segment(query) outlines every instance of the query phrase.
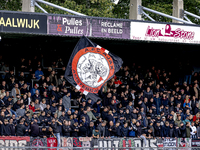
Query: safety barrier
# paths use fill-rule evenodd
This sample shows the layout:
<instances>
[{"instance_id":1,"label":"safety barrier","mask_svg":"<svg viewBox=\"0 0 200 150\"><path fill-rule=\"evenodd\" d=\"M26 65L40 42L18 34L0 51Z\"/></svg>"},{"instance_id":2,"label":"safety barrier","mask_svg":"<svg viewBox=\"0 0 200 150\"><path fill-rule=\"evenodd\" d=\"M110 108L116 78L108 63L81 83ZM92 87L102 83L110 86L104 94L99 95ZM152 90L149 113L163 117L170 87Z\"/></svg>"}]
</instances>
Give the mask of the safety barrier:
<instances>
[{"instance_id":1,"label":"safety barrier","mask_svg":"<svg viewBox=\"0 0 200 150\"><path fill-rule=\"evenodd\" d=\"M200 150L200 139L182 138L178 138L152 139L148 139L146 140L146 144L145 146L145 141L139 138L112 138L96 139L89 137L61 137L60 146L61 147L57 147L57 139L53 138L49 138L29 137L27 136L23 137L11 136L13 137L8 136L6 137L0 137L0 150L28 150L32 149L36 150L57 150L55 149L64 150L72 150L77 149L90 150L104 150L106 149L111 150L115 149L124 150L126 149L131 150L131 149L138 150L152 150L156 149L163 150L161 149L168 150L173 150L177 149L184 150L196 150Z\"/></svg>"}]
</instances>

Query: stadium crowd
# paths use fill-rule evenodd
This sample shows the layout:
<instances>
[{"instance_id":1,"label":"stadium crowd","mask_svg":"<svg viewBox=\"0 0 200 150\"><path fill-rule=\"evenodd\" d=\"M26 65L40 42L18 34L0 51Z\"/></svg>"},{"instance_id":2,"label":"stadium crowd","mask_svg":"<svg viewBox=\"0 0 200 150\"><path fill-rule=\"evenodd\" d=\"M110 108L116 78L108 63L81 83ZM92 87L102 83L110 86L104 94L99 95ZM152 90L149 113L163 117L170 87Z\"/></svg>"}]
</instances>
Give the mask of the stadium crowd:
<instances>
[{"instance_id":1,"label":"stadium crowd","mask_svg":"<svg viewBox=\"0 0 200 150\"><path fill-rule=\"evenodd\" d=\"M200 117L199 86L200 75L196 72L194 73L192 67L187 63L182 70L182 73L177 79L172 72L154 67L146 68L134 63L130 66L124 65L114 77L103 86L101 98L96 101L90 99L86 99L84 95L76 89L68 84L64 78L65 66L61 58L46 69L41 65L41 61L31 60L26 60L22 58L15 74L12 67L7 67L0 59L1 69L6 73L1 74L0 95L0 136L21 136L46 137L55 136L60 142L60 136L69 137L91 137L96 138L125 137L139 137L144 139L158 137L179 137L200 138L200 126L199 122ZM57 69L58 67L63 69Z\"/></svg>"}]
</instances>

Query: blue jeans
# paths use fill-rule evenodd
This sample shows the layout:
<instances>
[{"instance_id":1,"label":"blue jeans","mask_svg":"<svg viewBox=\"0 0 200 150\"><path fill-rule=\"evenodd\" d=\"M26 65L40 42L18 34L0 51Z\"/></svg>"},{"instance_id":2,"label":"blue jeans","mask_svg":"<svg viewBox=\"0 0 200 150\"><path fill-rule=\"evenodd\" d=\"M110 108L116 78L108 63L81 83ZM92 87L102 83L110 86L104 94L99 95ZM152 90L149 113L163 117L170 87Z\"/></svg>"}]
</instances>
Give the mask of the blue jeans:
<instances>
[{"instance_id":1,"label":"blue jeans","mask_svg":"<svg viewBox=\"0 0 200 150\"><path fill-rule=\"evenodd\" d=\"M58 147L60 147L60 133L55 133L56 139L57 137L57 143L58 141L57 146ZM57 148L58 150L60 149L58 148Z\"/></svg>"}]
</instances>

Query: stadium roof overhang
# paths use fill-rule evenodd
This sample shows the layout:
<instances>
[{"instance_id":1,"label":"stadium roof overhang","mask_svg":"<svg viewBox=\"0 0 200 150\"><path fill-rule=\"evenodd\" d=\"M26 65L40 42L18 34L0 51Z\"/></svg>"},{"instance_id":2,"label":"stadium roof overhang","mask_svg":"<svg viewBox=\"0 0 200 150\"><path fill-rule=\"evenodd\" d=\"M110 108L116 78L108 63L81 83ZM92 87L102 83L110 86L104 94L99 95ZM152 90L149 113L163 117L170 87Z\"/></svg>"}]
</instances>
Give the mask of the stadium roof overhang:
<instances>
[{"instance_id":1,"label":"stadium roof overhang","mask_svg":"<svg viewBox=\"0 0 200 150\"><path fill-rule=\"evenodd\" d=\"M160 22L153 22L133 20L123 19L106 18L96 17L64 15L53 14L35 13L31 13L11 11L0 10L0 35L4 38L20 38L31 37L44 38L49 39L49 37L53 38L53 37L65 40L76 40L80 38L80 36L84 35L92 39L98 39L98 41L112 41L116 43L124 42L127 43L143 42L147 43L151 42L155 43L169 43L173 44L177 43L182 44L200 44L200 26L196 25L180 24Z\"/></svg>"},{"instance_id":2,"label":"stadium roof overhang","mask_svg":"<svg viewBox=\"0 0 200 150\"><path fill-rule=\"evenodd\" d=\"M32 51L35 53L44 53L48 52L53 57L56 55L64 55L67 61L70 56L73 49L82 35L85 35L94 42L103 47L122 57L127 63L131 63L136 60L146 62L144 60L157 63L158 57L153 57L159 54L159 61L167 60L173 56L174 60L180 59L195 58L198 60L198 55L193 55L198 51L200 42L200 26L196 25L177 24L171 23L149 22L143 21L93 17L86 17L63 15L36 13L31 13L7 11L0 11L0 37L1 35L0 49L5 50L0 53L10 54L11 51L13 59L16 57L29 56ZM21 53L20 54L15 49L20 49Z\"/></svg>"}]
</instances>

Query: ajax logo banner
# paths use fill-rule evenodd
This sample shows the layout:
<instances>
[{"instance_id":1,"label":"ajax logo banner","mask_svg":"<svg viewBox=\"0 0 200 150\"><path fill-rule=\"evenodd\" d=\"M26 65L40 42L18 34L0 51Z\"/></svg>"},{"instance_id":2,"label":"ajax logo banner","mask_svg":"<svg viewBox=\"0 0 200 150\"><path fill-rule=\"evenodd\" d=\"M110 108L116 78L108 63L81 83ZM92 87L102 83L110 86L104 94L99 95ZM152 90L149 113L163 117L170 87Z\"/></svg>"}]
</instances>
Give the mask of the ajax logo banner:
<instances>
[{"instance_id":1,"label":"ajax logo banner","mask_svg":"<svg viewBox=\"0 0 200 150\"><path fill-rule=\"evenodd\" d=\"M104 51L99 48L95 47L87 47L85 48L80 50L75 56L72 62L72 73L76 83L84 91L86 91L92 93L97 93L105 82L112 76L114 75L114 64L112 58Z\"/></svg>"}]
</instances>

